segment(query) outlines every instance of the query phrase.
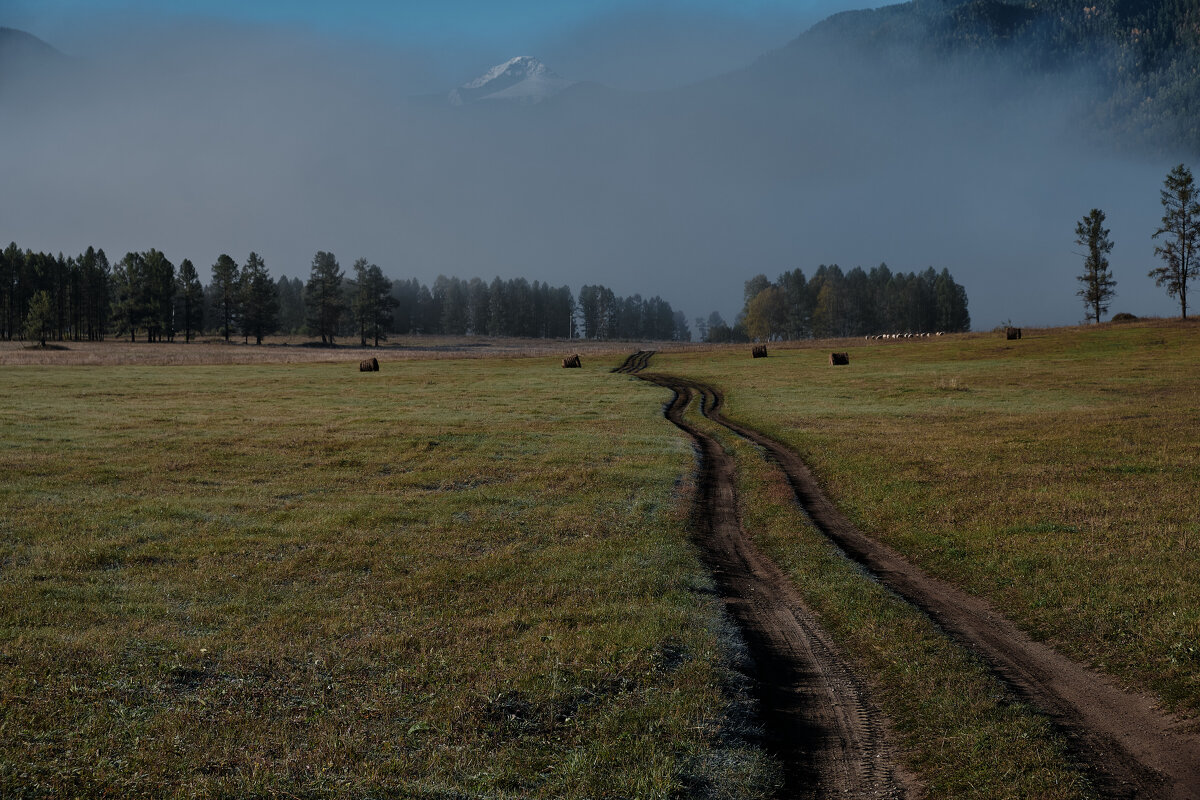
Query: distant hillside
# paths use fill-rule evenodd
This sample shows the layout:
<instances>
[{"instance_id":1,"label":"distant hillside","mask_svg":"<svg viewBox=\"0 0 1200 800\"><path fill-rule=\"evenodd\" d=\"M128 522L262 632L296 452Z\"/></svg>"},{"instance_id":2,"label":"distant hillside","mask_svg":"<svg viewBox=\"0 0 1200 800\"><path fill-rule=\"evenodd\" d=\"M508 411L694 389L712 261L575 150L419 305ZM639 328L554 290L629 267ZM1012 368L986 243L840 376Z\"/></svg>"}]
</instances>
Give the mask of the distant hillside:
<instances>
[{"instance_id":1,"label":"distant hillside","mask_svg":"<svg viewBox=\"0 0 1200 800\"><path fill-rule=\"evenodd\" d=\"M903 59L922 68L960 68L965 64L1004 65L1032 78L1053 73L1080 72L1098 80L1098 93L1085 122L1110 134L1119 144L1153 152L1200 154L1200 0L1024 0L1015 3L998 0L918 0L871 10L843 12L828 18L794 41L783 53L830 46L854 46L859 58Z\"/></svg>"},{"instance_id":2,"label":"distant hillside","mask_svg":"<svg viewBox=\"0 0 1200 800\"><path fill-rule=\"evenodd\" d=\"M23 88L28 88L29 78L51 75L58 69L69 63L69 59L62 53L50 45L33 35L16 29L0 27L0 92L4 92L6 96L14 90L19 91Z\"/></svg>"},{"instance_id":3,"label":"distant hillside","mask_svg":"<svg viewBox=\"0 0 1200 800\"><path fill-rule=\"evenodd\" d=\"M20 61L39 59L43 61L52 62L60 61L65 58L62 53L50 45L33 35L19 30L0 26L0 69L13 65Z\"/></svg>"}]
</instances>

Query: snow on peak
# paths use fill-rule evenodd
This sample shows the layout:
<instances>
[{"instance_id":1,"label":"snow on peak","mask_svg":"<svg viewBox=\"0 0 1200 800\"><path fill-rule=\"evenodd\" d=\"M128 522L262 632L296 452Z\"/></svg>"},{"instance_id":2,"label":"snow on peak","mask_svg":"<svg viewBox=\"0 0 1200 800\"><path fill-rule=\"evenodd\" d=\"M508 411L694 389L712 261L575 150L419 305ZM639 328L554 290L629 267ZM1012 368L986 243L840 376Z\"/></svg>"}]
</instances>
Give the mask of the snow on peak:
<instances>
[{"instance_id":1,"label":"snow on peak","mask_svg":"<svg viewBox=\"0 0 1200 800\"><path fill-rule=\"evenodd\" d=\"M473 89L482 88L495 81L503 79L525 79L533 77L559 78L538 59L528 56L519 56L492 68L485 74L465 84L460 88Z\"/></svg>"},{"instance_id":2,"label":"snow on peak","mask_svg":"<svg viewBox=\"0 0 1200 800\"><path fill-rule=\"evenodd\" d=\"M479 77L451 91L448 98L451 104L458 105L484 100L508 100L526 104L537 103L557 94L576 82L561 78L536 58L528 56L519 56L492 68Z\"/></svg>"}]
</instances>

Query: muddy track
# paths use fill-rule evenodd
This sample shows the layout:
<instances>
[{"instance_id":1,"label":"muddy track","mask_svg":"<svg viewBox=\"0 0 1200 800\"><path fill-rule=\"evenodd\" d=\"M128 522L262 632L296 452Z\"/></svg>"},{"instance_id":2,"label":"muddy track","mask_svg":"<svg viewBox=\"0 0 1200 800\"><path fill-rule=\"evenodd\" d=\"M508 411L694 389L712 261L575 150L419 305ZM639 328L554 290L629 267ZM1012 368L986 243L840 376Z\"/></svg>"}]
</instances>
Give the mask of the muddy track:
<instances>
[{"instance_id":1,"label":"muddy track","mask_svg":"<svg viewBox=\"0 0 1200 800\"><path fill-rule=\"evenodd\" d=\"M664 415L692 438L699 455L699 471L692 523L696 542L729 614L736 621L754 659L756 689L768 735L767 746L783 763L785 782L781 796L805 798L901 798L907 795L901 775L895 767L881 714L870 705L863 686L840 656L781 570L754 547L739 525L735 488L736 468L732 458L711 438L684 421L684 412L696 395L692 388L652 377L648 379L675 391ZM615 371L635 373L647 365L651 352L638 352Z\"/></svg>"},{"instance_id":2,"label":"muddy track","mask_svg":"<svg viewBox=\"0 0 1200 800\"><path fill-rule=\"evenodd\" d=\"M628 356L621 365L611 370L614 373L636 374L648 366L651 357L655 351L646 351L641 350Z\"/></svg>"},{"instance_id":3,"label":"muddy track","mask_svg":"<svg viewBox=\"0 0 1200 800\"><path fill-rule=\"evenodd\" d=\"M657 384L701 396L704 415L763 448L786 475L799 502L817 528L885 586L930 616L945 632L977 654L1019 696L1050 717L1066 735L1081 769L1090 774L1103 798L1162 798L1166 800L1197 800L1200 796L1200 736L1185 731L1183 724L1159 710L1153 698L1120 690L1112 680L1032 639L985 602L925 573L893 550L859 531L824 495L810 469L798 455L780 443L741 424L722 418L723 396L711 387L684 379L655 375L638 375Z\"/></svg>"}]
</instances>

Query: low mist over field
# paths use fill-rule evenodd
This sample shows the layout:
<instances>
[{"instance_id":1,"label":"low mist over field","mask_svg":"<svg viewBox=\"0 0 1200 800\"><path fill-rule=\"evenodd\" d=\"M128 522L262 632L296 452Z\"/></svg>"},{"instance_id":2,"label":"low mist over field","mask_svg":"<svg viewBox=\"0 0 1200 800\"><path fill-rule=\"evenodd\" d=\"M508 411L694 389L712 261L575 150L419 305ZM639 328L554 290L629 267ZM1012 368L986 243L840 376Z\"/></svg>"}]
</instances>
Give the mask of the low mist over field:
<instances>
[{"instance_id":1,"label":"low mist over field","mask_svg":"<svg viewBox=\"0 0 1200 800\"><path fill-rule=\"evenodd\" d=\"M540 34L541 53L505 52L470 39L442 52L357 32L322 34L294 25L106 17L88 20L93 37L60 25L67 58L27 51L1 62L0 237L26 248L76 253L93 244L114 256L151 246L206 267L221 253L262 253L273 275L305 276L316 250L334 251L345 266L362 255L396 278L523 276L559 284L605 283L619 294L661 295L693 318L717 309L730 320L742 306L742 283L753 275L828 264L870 267L886 261L893 270L950 269L967 290L974 327L1073 323L1082 319L1074 223L1094 207L1105 209L1116 245L1111 257L1117 292L1111 311L1172 315L1178 306L1148 278L1163 175L1190 153L1125 148L1080 124L1098 95L1089 71L1072 69L1019 74L988 60L936 70L903 50L881 53L840 46L833 36L799 35L811 19L767 14L720 37L722 15L664 6L652 13L618 14ZM542 102L449 104L446 95L498 60L533 55L572 86ZM671 36L673 13L683 34Z\"/></svg>"}]
</instances>

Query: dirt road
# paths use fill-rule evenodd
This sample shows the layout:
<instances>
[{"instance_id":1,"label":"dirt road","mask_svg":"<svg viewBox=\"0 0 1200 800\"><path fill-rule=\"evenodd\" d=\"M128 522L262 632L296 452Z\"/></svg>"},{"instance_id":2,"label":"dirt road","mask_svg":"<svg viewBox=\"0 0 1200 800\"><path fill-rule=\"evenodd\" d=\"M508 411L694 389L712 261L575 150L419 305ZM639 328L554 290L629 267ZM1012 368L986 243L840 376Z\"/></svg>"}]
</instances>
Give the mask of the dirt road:
<instances>
[{"instance_id":1,"label":"dirt road","mask_svg":"<svg viewBox=\"0 0 1200 800\"><path fill-rule=\"evenodd\" d=\"M696 541L730 615L736 621L753 655L758 695L768 733L768 744L784 765L786 782L782 796L804 798L901 798L907 795L904 779L895 766L882 715L872 707L863 686L843 660L779 568L756 549L739 525L735 487L735 463L717 442L689 424L682 416L695 394L693 389L651 376L651 380L676 392L666 411L667 418L691 436L699 455L699 473L693 520ZM630 357L617 371L636 372L647 364L650 353L642 352Z\"/></svg>"},{"instance_id":2,"label":"dirt road","mask_svg":"<svg viewBox=\"0 0 1200 800\"><path fill-rule=\"evenodd\" d=\"M985 602L925 573L888 547L859 531L824 495L810 469L794 452L777 441L722 416L723 396L711 387L684 379L658 375L638 376L682 393L701 395L703 414L763 448L786 475L799 502L816 526L848 555L901 597L924 611L951 636L980 656L1018 695L1050 717L1068 735L1081 767L1090 774L1103 797L1193 800L1200 798L1200 737L1183 730L1181 724L1159 710L1152 698L1121 690L1110 679L1032 639ZM648 356L640 361L643 369L648 363Z\"/></svg>"}]
</instances>

